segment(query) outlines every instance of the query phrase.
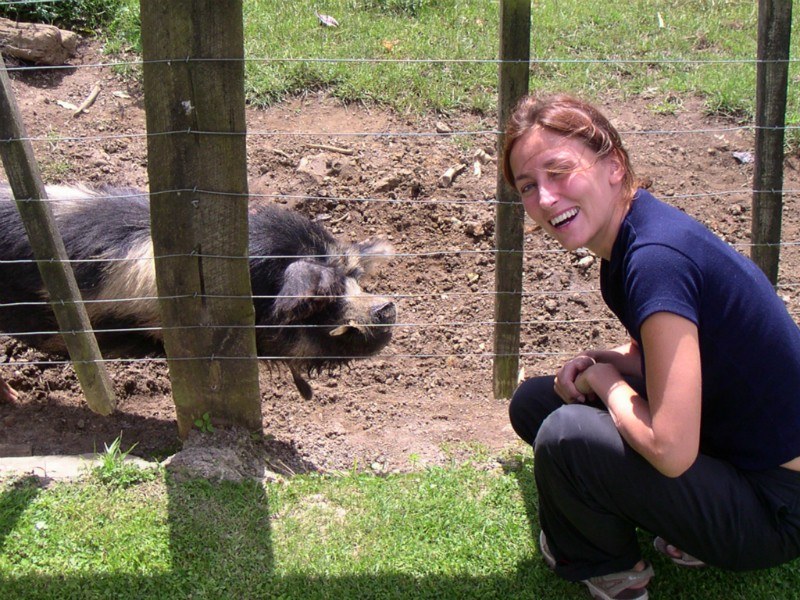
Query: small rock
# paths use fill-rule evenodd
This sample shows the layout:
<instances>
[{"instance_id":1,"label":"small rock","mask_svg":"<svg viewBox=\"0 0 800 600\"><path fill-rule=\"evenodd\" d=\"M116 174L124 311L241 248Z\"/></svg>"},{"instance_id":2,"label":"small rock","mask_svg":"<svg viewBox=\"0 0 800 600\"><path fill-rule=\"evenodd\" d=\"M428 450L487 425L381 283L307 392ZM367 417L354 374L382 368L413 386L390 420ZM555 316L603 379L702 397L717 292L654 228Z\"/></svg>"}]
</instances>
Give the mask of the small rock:
<instances>
[{"instance_id":1,"label":"small rock","mask_svg":"<svg viewBox=\"0 0 800 600\"><path fill-rule=\"evenodd\" d=\"M595 258L591 255L580 259L577 263L577 267L582 270L586 270L590 268L595 262Z\"/></svg>"},{"instance_id":2,"label":"small rock","mask_svg":"<svg viewBox=\"0 0 800 600\"><path fill-rule=\"evenodd\" d=\"M402 182L402 178L398 175L389 175L384 177L377 182L376 183L374 189L375 192L387 192L396 189Z\"/></svg>"},{"instance_id":3,"label":"small rock","mask_svg":"<svg viewBox=\"0 0 800 600\"><path fill-rule=\"evenodd\" d=\"M321 184L328 171L328 166L326 158L322 153L317 155L303 157L300 162L296 170L298 174L305 176L312 184L317 186Z\"/></svg>"},{"instance_id":4,"label":"small rock","mask_svg":"<svg viewBox=\"0 0 800 600\"><path fill-rule=\"evenodd\" d=\"M476 237L483 237L486 233L484 226L480 223L472 221L468 221L470 222L465 223L465 230L467 234Z\"/></svg>"}]
</instances>

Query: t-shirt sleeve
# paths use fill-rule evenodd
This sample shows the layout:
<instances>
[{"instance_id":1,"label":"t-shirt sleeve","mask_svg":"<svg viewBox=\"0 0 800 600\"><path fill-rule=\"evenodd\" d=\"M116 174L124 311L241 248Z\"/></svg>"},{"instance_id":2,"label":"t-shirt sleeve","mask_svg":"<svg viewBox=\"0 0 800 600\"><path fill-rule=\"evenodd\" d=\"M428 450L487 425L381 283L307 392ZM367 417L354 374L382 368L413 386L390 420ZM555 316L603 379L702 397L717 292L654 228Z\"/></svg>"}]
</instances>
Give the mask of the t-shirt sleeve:
<instances>
[{"instance_id":1,"label":"t-shirt sleeve","mask_svg":"<svg viewBox=\"0 0 800 600\"><path fill-rule=\"evenodd\" d=\"M700 290L702 281L700 269L696 263L680 251L665 245L652 244L638 248L633 252L627 265L628 275L626 279L628 287L627 294L634 325L638 331L642 324L648 317L657 312L668 312L676 314L698 324Z\"/></svg>"}]
</instances>

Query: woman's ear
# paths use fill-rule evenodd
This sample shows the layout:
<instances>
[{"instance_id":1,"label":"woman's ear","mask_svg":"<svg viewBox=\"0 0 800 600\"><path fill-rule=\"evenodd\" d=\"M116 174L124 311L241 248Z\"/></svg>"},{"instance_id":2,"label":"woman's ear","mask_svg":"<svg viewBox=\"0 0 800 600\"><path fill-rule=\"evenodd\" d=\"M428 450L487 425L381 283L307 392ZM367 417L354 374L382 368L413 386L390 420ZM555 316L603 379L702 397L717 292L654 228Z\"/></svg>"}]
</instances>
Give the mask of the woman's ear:
<instances>
[{"instance_id":1,"label":"woman's ear","mask_svg":"<svg viewBox=\"0 0 800 600\"><path fill-rule=\"evenodd\" d=\"M609 175L611 184L615 185L620 183L625 179L626 173L623 160L618 156L616 152L614 152L608 157L610 168Z\"/></svg>"}]
</instances>

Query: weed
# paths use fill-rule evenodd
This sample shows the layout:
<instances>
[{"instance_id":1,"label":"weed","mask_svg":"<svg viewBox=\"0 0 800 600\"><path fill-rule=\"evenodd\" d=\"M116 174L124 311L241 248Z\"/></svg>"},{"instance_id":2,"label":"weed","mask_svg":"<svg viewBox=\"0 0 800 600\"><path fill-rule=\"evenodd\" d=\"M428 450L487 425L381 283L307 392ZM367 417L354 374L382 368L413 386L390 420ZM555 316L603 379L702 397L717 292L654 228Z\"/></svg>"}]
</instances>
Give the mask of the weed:
<instances>
[{"instance_id":1,"label":"weed","mask_svg":"<svg viewBox=\"0 0 800 600\"><path fill-rule=\"evenodd\" d=\"M128 487L140 483L153 480L156 476L156 470L143 468L127 460L128 456L136 445L131 446L128 450L122 451L122 438L121 434L109 445L104 445L105 451L99 455L100 463L92 472L95 478L103 484L121 487Z\"/></svg>"},{"instance_id":2,"label":"weed","mask_svg":"<svg viewBox=\"0 0 800 600\"><path fill-rule=\"evenodd\" d=\"M206 433L213 433L215 429L211 421L210 413L206 412L200 417L194 420L194 424L201 432Z\"/></svg>"}]
</instances>

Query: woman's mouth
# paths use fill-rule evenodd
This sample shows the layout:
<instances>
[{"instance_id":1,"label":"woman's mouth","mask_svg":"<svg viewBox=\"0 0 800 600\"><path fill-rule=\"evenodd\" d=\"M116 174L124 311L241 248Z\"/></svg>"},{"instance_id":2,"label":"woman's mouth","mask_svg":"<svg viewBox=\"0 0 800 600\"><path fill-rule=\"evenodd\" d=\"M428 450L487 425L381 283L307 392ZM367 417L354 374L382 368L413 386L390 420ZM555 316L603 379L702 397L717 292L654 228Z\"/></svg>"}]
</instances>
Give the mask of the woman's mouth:
<instances>
[{"instance_id":1,"label":"woman's mouth","mask_svg":"<svg viewBox=\"0 0 800 600\"><path fill-rule=\"evenodd\" d=\"M558 228L563 226L572 221L576 217L579 212L579 208L575 207L565 211L554 217L549 221L550 225L554 228Z\"/></svg>"}]
</instances>

